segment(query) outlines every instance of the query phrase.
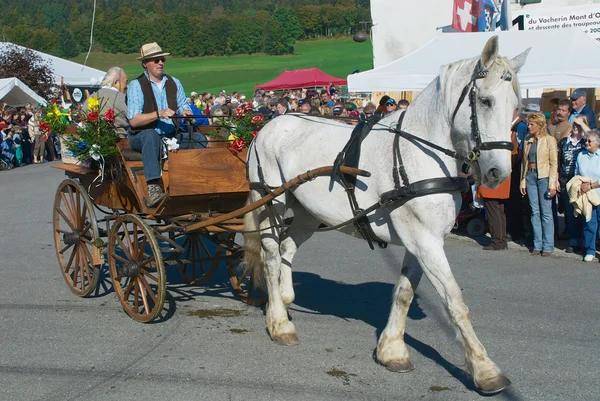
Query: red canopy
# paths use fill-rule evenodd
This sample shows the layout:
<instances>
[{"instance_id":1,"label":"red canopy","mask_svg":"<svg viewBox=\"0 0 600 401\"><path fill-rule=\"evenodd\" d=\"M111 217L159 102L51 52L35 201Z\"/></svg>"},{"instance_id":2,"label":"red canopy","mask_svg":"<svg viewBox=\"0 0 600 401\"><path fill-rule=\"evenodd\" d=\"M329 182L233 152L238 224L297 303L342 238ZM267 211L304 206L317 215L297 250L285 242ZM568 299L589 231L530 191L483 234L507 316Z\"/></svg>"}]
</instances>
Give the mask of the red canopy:
<instances>
[{"instance_id":1,"label":"red canopy","mask_svg":"<svg viewBox=\"0 0 600 401\"><path fill-rule=\"evenodd\" d=\"M268 90L273 90L292 89L325 86L329 85L330 83L335 86L343 86L347 85L347 80L333 77L323 72L317 68L312 68L308 69L285 71L278 77L271 81L261 84L255 86L256 89L261 88Z\"/></svg>"}]
</instances>

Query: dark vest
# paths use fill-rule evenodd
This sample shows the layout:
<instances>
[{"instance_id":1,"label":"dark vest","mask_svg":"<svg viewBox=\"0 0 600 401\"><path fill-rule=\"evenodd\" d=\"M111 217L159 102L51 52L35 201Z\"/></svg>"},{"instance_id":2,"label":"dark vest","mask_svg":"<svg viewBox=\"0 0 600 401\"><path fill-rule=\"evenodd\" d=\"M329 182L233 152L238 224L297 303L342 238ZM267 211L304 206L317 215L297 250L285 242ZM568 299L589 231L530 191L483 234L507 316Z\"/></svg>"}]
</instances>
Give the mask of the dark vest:
<instances>
[{"instance_id":1,"label":"dark vest","mask_svg":"<svg viewBox=\"0 0 600 401\"><path fill-rule=\"evenodd\" d=\"M154 113L158 112L158 106L150 82L145 74L142 74L136 78L140 84L144 98L143 113ZM165 85L167 98L168 107L174 111L178 111L177 100L177 86L174 80L171 76L165 74L167 78ZM141 131L147 129L152 129L156 128L158 124L158 120L141 127L137 127L136 131ZM179 128L179 119L173 119L177 131Z\"/></svg>"}]
</instances>

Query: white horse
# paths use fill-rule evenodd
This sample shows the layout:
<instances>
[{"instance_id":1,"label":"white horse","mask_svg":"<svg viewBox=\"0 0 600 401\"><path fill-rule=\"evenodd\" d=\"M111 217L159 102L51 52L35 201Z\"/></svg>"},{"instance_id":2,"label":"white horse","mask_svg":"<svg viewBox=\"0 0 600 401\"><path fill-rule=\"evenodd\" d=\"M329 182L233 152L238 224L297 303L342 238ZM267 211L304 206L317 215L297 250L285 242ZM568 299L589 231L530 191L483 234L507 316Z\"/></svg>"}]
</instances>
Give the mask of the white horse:
<instances>
[{"instance_id":1,"label":"white horse","mask_svg":"<svg viewBox=\"0 0 600 401\"><path fill-rule=\"evenodd\" d=\"M521 100L516 74L527 58L527 51L510 61L498 55L498 38L493 36L486 44L480 57L443 66L438 77L417 97L405 113L402 130L464 155L477 148L481 149L480 156L471 165L485 186L493 188L509 176L511 169L511 152L505 149L510 137L511 120ZM401 206L381 208L368 215L370 225L375 235L384 242L407 247L401 275L395 288L388 322L377 343L377 361L392 371L405 372L413 369L404 340L406 317L416 288L424 272L441 297L464 345L468 369L481 393L496 393L510 383L491 360L475 333L459 286L455 280L443 248L444 239L450 232L461 204L461 193L455 191L428 195L410 200ZM331 227L353 218L346 192L337 180L332 183L326 178L317 178L276 199L272 207L265 206L245 215L245 230L256 232L245 234L244 264L258 281L265 280L269 299L266 309L266 324L271 337L276 343L291 345L299 342L294 325L288 319L287 307L294 301L291 264L298 247L309 239L322 222ZM269 186L276 187L310 169L331 164L350 137L352 128L346 124L318 118L292 114L278 117L263 128L248 153L248 169L250 182L260 182L261 175ZM371 177L359 177L356 186L356 199L363 208L378 202L382 193L394 189L392 176L394 134L388 128L398 120L398 111L382 119L363 142L359 167L372 173ZM457 177L463 162L414 140L400 138L399 147L410 182L440 177ZM275 228L283 215L293 211L294 219L289 228L282 231ZM351 223L338 231L359 237ZM254 202L263 195L252 189L247 202ZM473 106L465 95L473 85ZM475 116L475 129L470 123ZM485 146L490 143L504 146Z\"/></svg>"}]
</instances>

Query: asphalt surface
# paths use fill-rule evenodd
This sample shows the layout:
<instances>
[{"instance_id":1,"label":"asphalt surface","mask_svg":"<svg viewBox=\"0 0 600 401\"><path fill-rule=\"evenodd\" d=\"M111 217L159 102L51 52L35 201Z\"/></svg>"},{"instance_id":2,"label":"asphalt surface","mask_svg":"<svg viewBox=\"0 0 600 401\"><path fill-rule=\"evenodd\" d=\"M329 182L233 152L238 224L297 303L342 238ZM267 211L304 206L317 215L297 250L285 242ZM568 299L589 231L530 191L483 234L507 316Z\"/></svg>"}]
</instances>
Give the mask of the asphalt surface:
<instances>
[{"instance_id":1,"label":"asphalt surface","mask_svg":"<svg viewBox=\"0 0 600 401\"><path fill-rule=\"evenodd\" d=\"M107 275L101 282L96 296L83 299L72 295L60 274L55 254L51 227L54 192L64 176L49 163L0 172L0 400L392 400L472 400L481 398L466 371L463 350L432 286L424 278L410 311L405 338L416 369L408 374L391 373L372 359L378 336L384 328L404 249L400 247L371 251L364 242L334 232L314 236L295 257L294 282L297 298L290 311L302 344L286 348L271 342L265 331L264 310L242 304L231 293L223 270L204 287L191 287L181 283L176 270L169 271L169 310L165 317L152 324L136 323L122 311ZM486 252L473 240L452 236L446 243L447 254L469 306L475 330L491 357L513 383L506 391L492 398L500 400L600 400L600 374L599 263L586 263L558 252L552 257L534 257L514 243L504 252ZM218 309L225 316L200 317Z\"/></svg>"}]
</instances>

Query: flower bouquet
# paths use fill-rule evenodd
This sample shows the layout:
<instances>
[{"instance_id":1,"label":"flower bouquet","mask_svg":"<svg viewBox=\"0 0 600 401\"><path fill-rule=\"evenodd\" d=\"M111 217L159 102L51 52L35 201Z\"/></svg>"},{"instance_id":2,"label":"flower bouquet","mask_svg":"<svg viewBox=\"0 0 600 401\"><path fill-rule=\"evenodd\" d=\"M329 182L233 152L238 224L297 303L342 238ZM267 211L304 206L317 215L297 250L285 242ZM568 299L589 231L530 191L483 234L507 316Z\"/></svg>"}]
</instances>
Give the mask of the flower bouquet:
<instances>
[{"instance_id":1,"label":"flower bouquet","mask_svg":"<svg viewBox=\"0 0 600 401\"><path fill-rule=\"evenodd\" d=\"M55 133L59 137L65 134L66 128L70 123L69 118L69 112L66 110L60 110L57 103L58 99L52 101L51 105L42 116L38 126L48 140L51 133Z\"/></svg>"},{"instance_id":2,"label":"flower bouquet","mask_svg":"<svg viewBox=\"0 0 600 401\"><path fill-rule=\"evenodd\" d=\"M229 120L219 118L219 125L226 129L227 134L212 134L230 141L228 149L235 155L239 153L245 148L249 146L251 142L256 136L265 123L264 116L260 115L253 115L252 104L248 104L237 107L232 118Z\"/></svg>"},{"instance_id":3,"label":"flower bouquet","mask_svg":"<svg viewBox=\"0 0 600 401\"><path fill-rule=\"evenodd\" d=\"M63 138L66 150L82 163L87 166L98 165L102 167L118 153L117 143L119 138L114 128L115 113L113 109L108 109L103 115L99 112L102 108L97 97L90 97L88 100L88 108L87 112L82 112L80 119L80 123L75 133L65 135Z\"/></svg>"}]
</instances>

